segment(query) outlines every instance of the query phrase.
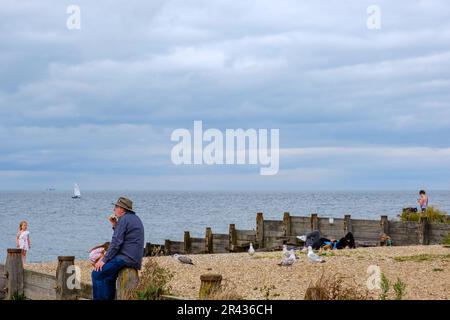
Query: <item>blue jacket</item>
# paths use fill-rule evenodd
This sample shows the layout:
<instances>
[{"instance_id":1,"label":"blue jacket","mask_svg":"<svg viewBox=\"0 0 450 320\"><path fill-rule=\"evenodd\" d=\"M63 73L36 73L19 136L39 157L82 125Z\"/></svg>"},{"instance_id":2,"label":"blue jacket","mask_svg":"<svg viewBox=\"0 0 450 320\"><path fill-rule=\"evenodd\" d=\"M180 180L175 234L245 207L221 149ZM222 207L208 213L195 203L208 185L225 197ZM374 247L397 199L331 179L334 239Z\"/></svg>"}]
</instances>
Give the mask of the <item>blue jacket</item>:
<instances>
[{"instance_id":1,"label":"blue jacket","mask_svg":"<svg viewBox=\"0 0 450 320\"><path fill-rule=\"evenodd\" d=\"M127 212L121 217L119 219L114 229L114 231L110 245L102 261L106 263L115 257L122 259L125 261L127 267L139 269L141 268L142 261L144 250L144 227L139 217L133 212Z\"/></svg>"}]
</instances>

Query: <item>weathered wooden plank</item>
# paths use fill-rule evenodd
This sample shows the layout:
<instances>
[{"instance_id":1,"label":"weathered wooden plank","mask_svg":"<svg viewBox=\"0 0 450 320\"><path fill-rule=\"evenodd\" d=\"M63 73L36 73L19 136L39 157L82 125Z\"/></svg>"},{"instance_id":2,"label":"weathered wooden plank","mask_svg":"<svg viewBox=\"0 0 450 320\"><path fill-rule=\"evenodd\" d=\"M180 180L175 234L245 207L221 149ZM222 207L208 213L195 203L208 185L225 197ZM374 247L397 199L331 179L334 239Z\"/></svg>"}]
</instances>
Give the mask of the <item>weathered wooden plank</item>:
<instances>
[{"instance_id":1,"label":"weathered wooden plank","mask_svg":"<svg viewBox=\"0 0 450 320\"><path fill-rule=\"evenodd\" d=\"M330 222L330 218L319 218L320 234L321 232L322 237L329 238L338 239L344 236L345 234L345 224L344 219L334 219L334 217L331 224Z\"/></svg>"},{"instance_id":2,"label":"weathered wooden plank","mask_svg":"<svg viewBox=\"0 0 450 320\"><path fill-rule=\"evenodd\" d=\"M366 225L379 226L379 223L381 223L377 220L358 219L353 219L352 217L352 224L362 225Z\"/></svg>"},{"instance_id":3,"label":"weathered wooden plank","mask_svg":"<svg viewBox=\"0 0 450 320\"><path fill-rule=\"evenodd\" d=\"M310 228L310 222L309 217L306 221L302 222L298 221L299 222L295 222L293 219L291 222L291 234L294 235L305 235L310 232L311 232Z\"/></svg>"},{"instance_id":4,"label":"weathered wooden plank","mask_svg":"<svg viewBox=\"0 0 450 320\"><path fill-rule=\"evenodd\" d=\"M255 243L256 243L256 231L252 230L236 230L236 236L238 241L249 241Z\"/></svg>"},{"instance_id":5,"label":"weathered wooden plank","mask_svg":"<svg viewBox=\"0 0 450 320\"><path fill-rule=\"evenodd\" d=\"M228 241L229 239L229 235L227 234L213 234L213 239L216 240L224 240Z\"/></svg>"},{"instance_id":6,"label":"weathered wooden plank","mask_svg":"<svg viewBox=\"0 0 450 320\"><path fill-rule=\"evenodd\" d=\"M450 233L450 224L436 223L430 223L429 226L429 240L430 244L440 244L442 243L444 238Z\"/></svg>"},{"instance_id":7,"label":"weathered wooden plank","mask_svg":"<svg viewBox=\"0 0 450 320\"><path fill-rule=\"evenodd\" d=\"M280 237L284 236L284 232L282 231L265 231L265 239L267 238L276 237Z\"/></svg>"},{"instance_id":8,"label":"weathered wooden plank","mask_svg":"<svg viewBox=\"0 0 450 320\"><path fill-rule=\"evenodd\" d=\"M274 220L264 220L264 235L266 238L266 232L276 231L285 233L284 232L283 227L284 226L282 221Z\"/></svg>"},{"instance_id":9,"label":"weathered wooden plank","mask_svg":"<svg viewBox=\"0 0 450 320\"><path fill-rule=\"evenodd\" d=\"M430 223L430 228L436 230L441 230L445 231L450 232L450 224L438 223Z\"/></svg>"},{"instance_id":10,"label":"weathered wooden plank","mask_svg":"<svg viewBox=\"0 0 450 320\"><path fill-rule=\"evenodd\" d=\"M6 288L6 282L4 276L5 270L5 266L2 264L0 264L0 300L5 298L5 293L4 288Z\"/></svg>"},{"instance_id":11,"label":"weathered wooden plank","mask_svg":"<svg viewBox=\"0 0 450 320\"><path fill-rule=\"evenodd\" d=\"M270 249L277 248L281 248L281 245L282 247L284 241L283 236L283 235L278 236L280 237L265 237L265 248Z\"/></svg>"},{"instance_id":12,"label":"weathered wooden plank","mask_svg":"<svg viewBox=\"0 0 450 320\"><path fill-rule=\"evenodd\" d=\"M249 247L250 243L253 243L253 241L239 240L237 240L236 246L239 247L245 247L243 248Z\"/></svg>"},{"instance_id":13,"label":"weathered wooden plank","mask_svg":"<svg viewBox=\"0 0 450 320\"><path fill-rule=\"evenodd\" d=\"M238 229L236 230L238 238L252 237L256 237L256 231L254 230L240 230Z\"/></svg>"},{"instance_id":14,"label":"weathered wooden plank","mask_svg":"<svg viewBox=\"0 0 450 320\"><path fill-rule=\"evenodd\" d=\"M228 252L229 242L229 235L227 234L213 234L213 252L216 253L226 253Z\"/></svg>"},{"instance_id":15,"label":"weathered wooden plank","mask_svg":"<svg viewBox=\"0 0 450 320\"><path fill-rule=\"evenodd\" d=\"M175 253L184 253L184 242L180 241L170 241L170 250L172 254Z\"/></svg>"},{"instance_id":16,"label":"weathered wooden plank","mask_svg":"<svg viewBox=\"0 0 450 320\"><path fill-rule=\"evenodd\" d=\"M207 252L206 251L206 243L204 238L191 238L191 253L198 254Z\"/></svg>"},{"instance_id":17,"label":"weathered wooden plank","mask_svg":"<svg viewBox=\"0 0 450 320\"><path fill-rule=\"evenodd\" d=\"M321 217L319 218L318 218L320 225L321 223L321 229L323 225L330 224L330 220L329 216L328 218ZM342 224L343 226L344 220L343 218L342 218L331 218L333 221L334 222L330 225Z\"/></svg>"},{"instance_id":18,"label":"weathered wooden plank","mask_svg":"<svg viewBox=\"0 0 450 320\"><path fill-rule=\"evenodd\" d=\"M38 286L45 289L55 289L56 283L56 276L25 269L24 272L24 284L27 285L33 285Z\"/></svg>"},{"instance_id":19,"label":"weathered wooden plank","mask_svg":"<svg viewBox=\"0 0 450 320\"><path fill-rule=\"evenodd\" d=\"M56 289L52 289L42 288L38 286L34 285L26 285L24 288L24 293L27 299L34 300L55 300L56 298Z\"/></svg>"},{"instance_id":20,"label":"weathered wooden plank","mask_svg":"<svg viewBox=\"0 0 450 320\"><path fill-rule=\"evenodd\" d=\"M56 299L56 276L37 272L29 270L24 270L24 291L25 295L28 299L35 300L52 300Z\"/></svg>"}]
</instances>

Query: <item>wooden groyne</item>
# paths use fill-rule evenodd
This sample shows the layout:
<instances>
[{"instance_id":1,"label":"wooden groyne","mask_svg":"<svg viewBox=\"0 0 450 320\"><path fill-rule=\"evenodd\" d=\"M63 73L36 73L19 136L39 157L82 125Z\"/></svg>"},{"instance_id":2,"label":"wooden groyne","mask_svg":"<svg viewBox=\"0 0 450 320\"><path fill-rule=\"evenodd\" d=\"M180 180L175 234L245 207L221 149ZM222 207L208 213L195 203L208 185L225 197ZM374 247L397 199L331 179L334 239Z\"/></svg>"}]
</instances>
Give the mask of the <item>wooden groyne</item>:
<instances>
[{"instance_id":1,"label":"wooden groyne","mask_svg":"<svg viewBox=\"0 0 450 320\"><path fill-rule=\"evenodd\" d=\"M265 220L262 212L256 214L255 228L251 230L240 229L234 224L229 224L229 232L225 234L215 234L211 227L206 227L204 237L193 237L189 231L185 231L182 241L165 240L165 244L155 244L147 243L144 251L145 256L164 255L176 253L191 254L203 254L241 252L247 250L251 242L257 250L265 251L278 250L285 244L293 246L300 246L304 244L296 237L316 230L320 231L322 237L338 239L344 236L347 232L352 232L357 246L376 246L381 245L380 236L384 234L390 237L395 246L440 244L450 232L450 223L430 223L426 217L421 217L419 222L390 220L385 216L381 216L379 220L352 219L350 215L346 215L342 218L327 218L312 214L308 217L294 216L285 211L282 220ZM16 299L25 298L35 300L49 299L54 300L92 299L92 285L80 281L76 277L75 257L71 256L58 256L58 267L54 275L47 274L24 269L20 249L8 249L5 265L0 264L0 299ZM117 282L117 299L126 299L129 291L138 283L138 273L134 270L126 269L120 272ZM208 280L212 277L208 275L202 278L203 288L208 287ZM166 299L174 299L177 297L166 297Z\"/></svg>"},{"instance_id":2,"label":"wooden groyne","mask_svg":"<svg viewBox=\"0 0 450 320\"><path fill-rule=\"evenodd\" d=\"M81 282L81 274L77 266L75 266L75 257L71 256L59 256L56 272L54 275L24 269L22 264L21 249L7 249L7 256L5 264L0 264L0 299L15 300L93 300L92 284ZM130 298L130 293L138 284L139 278L137 270L130 268L124 268L119 272L116 284L116 300L125 300Z\"/></svg>"},{"instance_id":3,"label":"wooden groyne","mask_svg":"<svg viewBox=\"0 0 450 320\"><path fill-rule=\"evenodd\" d=\"M330 218L320 217L316 214L312 214L308 217L294 216L285 211L282 220L268 220L264 219L263 213L257 213L255 228L251 230L238 229L235 224L230 224L228 234L213 233L212 228L206 227L204 237L193 237L189 231L184 231L183 241L165 240L164 244L158 244L146 243L145 256L179 253L188 254L199 254L218 253L241 252L248 249L250 243L260 250L278 250L285 244L295 246L301 246L301 241L296 237L316 230L320 231L322 237L333 239L339 239L349 232L353 233L357 246L380 246L380 238L382 234L388 235L395 246L419 245L440 244L445 236L450 232L450 224L440 223L429 223L426 217L421 217L419 222L390 220L384 214L379 220L353 219L350 215L346 215L342 218Z\"/></svg>"},{"instance_id":4,"label":"wooden groyne","mask_svg":"<svg viewBox=\"0 0 450 320\"><path fill-rule=\"evenodd\" d=\"M24 269L22 264L21 249L7 249L6 265L0 264L0 299L5 299L12 300L17 299L46 300L65 300L92 299L92 285L80 282L78 282L75 265L74 266L75 257L71 256L64 256L58 257L58 266L55 275L47 274Z\"/></svg>"}]
</instances>

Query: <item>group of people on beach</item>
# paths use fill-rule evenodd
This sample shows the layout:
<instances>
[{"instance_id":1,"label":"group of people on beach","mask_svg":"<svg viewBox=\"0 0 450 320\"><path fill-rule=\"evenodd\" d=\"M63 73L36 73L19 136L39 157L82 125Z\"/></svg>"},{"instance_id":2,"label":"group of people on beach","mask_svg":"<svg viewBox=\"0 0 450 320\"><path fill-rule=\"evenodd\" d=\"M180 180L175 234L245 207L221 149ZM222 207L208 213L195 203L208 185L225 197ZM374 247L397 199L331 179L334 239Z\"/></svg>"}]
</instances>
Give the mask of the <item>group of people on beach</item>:
<instances>
[{"instance_id":1,"label":"group of people on beach","mask_svg":"<svg viewBox=\"0 0 450 320\"><path fill-rule=\"evenodd\" d=\"M94 300L113 300L115 297L115 283L120 270L126 267L138 269L141 268L144 251L144 227L142 221L133 210L133 202L129 199L121 196L114 205L113 215L109 216L109 221L111 222L113 233L111 241L95 247L90 250L89 257L94 269L92 272L93 296ZM330 249L355 248L355 243L353 234L349 233L344 237L338 240L332 239L326 239L321 237L319 231L315 231L305 236L306 243L316 249ZM16 247L22 249L22 253L23 263L25 263L27 252L31 249L30 238L30 234L27 221L20 221L19 230L16 237ZM425 212L428 206L428 197L425 191L421 190L419 194L418 204L422 212Z\"/></svg>"}]
</instances>

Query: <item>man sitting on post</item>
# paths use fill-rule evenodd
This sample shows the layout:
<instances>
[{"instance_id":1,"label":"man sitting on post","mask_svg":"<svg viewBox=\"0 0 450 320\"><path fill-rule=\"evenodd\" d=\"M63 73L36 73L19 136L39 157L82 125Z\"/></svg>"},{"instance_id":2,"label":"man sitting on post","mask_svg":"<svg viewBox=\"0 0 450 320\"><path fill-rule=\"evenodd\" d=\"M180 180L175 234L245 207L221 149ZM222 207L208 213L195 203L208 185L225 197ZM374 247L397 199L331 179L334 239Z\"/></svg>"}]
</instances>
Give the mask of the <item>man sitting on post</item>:
<instances>
[{"instance_id":1,"label":"man sitting on post","mask_svg":"<svg viewBox=\"0 0 450 320\"><path fill-rule=\"evenodd\" d=\"M114 231L110 245L103 259L99 260L95 265L92 273L93 295L93 300L114 300L115 296L116 280L120 270L126 267L134 268L139 270L141 267L144 249L144 228L140 219L133 210L132 201L126 198L122 197L114 204L114 213L117 219L111 219Z\"/></svg>"}]
</instances>

